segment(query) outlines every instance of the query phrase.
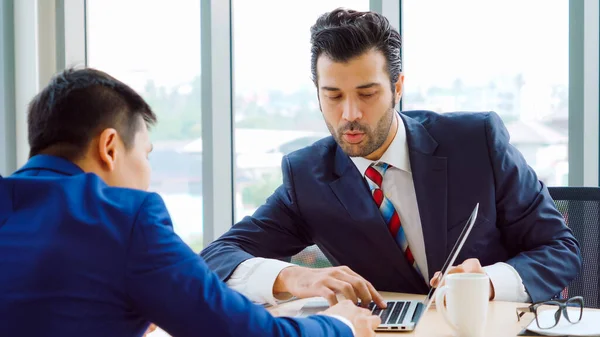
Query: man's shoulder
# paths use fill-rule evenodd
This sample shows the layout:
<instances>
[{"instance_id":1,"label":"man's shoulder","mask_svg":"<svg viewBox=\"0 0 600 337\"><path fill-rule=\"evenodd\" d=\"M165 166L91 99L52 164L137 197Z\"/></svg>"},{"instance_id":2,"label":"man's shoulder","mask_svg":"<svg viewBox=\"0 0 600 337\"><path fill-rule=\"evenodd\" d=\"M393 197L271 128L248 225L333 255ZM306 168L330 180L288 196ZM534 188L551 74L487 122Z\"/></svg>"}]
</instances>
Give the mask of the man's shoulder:
<instances>
[{"instance_id":1,"label":"man's shoulder","mask_svg":"<svg viewBox=\"0 0 600 337\"><path fill-rule=\"evenodd\" d=\"M458 141L461 139L473 141L473 137L488 137L495 138L499 137L506 142L509 138L508 132L502 120L497 113L492 111L480 112L462 111L439 113L431 111L419 110L413 111L404 111L402 114L423 126L434 139L445 141Z\"/></svg>"},{"instance_id":2,"label":"man's shoulder","mask_svg":"<svg viewBox=\"0 0 600 337\"><path fill-rule=\"evenodd\" d=\"M329 176L334 170L336 154L339 147L333 136L328 136L310 145L287 154L283 159L282 165L284 170L283 175L291 174L300 179L313 179L325 176Z\"/></svg>"},{"instance_id":3,"label":"man's shoulder","mask_svg":"<svg viewBox=\"0 0 600 337\"><path fill-rule=\"evenodd\" d=\"M98 193L101 202L112 204L112 205L117 204L128 206L125 208L134 211L138 210L142 205L150 200L160 199L160 197L155 193L135 189L120 187L116 187L105 185L99 188Z\"/></svg>"},{"instance_id":4,"label":"man's shoulder","mask_svg":"<svg viewBox=\"0 0 600 337\"><path fill-rule=\"evenodd\" d=\"M301 161L301 162L314 159L318 159L322 160L324 158L331 157L335 156L336 151L338 147L337 143L332 136L328 136L321 139L310 145L292 152L285 156L291 161Z\"/></svg>"},{"instance_id":5,"label":"man's shoulder","mask_svg":"<svg viewBox=\"0 0 600 337\"><path fill-rule=\"evenodd\" d=\"M88 181L88 189L96 198L95 202L106 212L114 212L119 213L123 216L132 219L138 218L141 213L147 213L166 212L166 207L162 198L156 193L129 188L109 186L96 176L86 177Z\"/></svg>"},{"instance_id":6,"label":"man's shoulder","mask_svg":"<svg viewBox=\"0 0 600 337\"><path fill-rule=\"evenodd\" d=\"M98 214L97 212L108 214L112 217L130 217L136 214L142 205L153 193L134 189L109 186L99 177L92 173L87 173L70 176L38 177L22 177L16 176L6 180L12 180L13 190L15 191L15 195L22 199L26 199L34 185L37 191L45 191L45 195L64 198L64 203L68 205L71 211L79 210L81 212L87 212L93 214Z\"/></svg>"},{"instance_id":7,"label":"man's shoulder","mask_svg":"<svg viewBox=\"0 0 600 337\"><path fill-rule=\"evenodd\" d=\"M427 127L435 125L439 123L446 124L455 124L459 126L464 126L470 124L479 124L483 123L487 120L492 119L495 121L498 116L495 112L489 111L478 112L468 111L457 111L440 113L427 110L411 110L409 111L401 111L402 114L420 123Z\"/></svg>"},{"instance_id":8,"label":"man's shoulder","mask_svg":"<svg viewBox=\"0 0 600 337\"><path fill-rule=\"evenodd\" d=\"M47 231L67 232L75 228L83 229L81 233L109 234L104 239L111 237L114 242L123 242L130 235L132 226L140 219L144 219L157 215L163 216L168 213L160 197L152 193L133 189L113 187L107 185L97 175L87 173L70 176L13 176L0 180L0 191L9 191L9 198L0 198L5 206L9 208L4 214L19 214L31 220L31 226L35 226L40 220L39 215L47 219L45 225ZM29 210L36 209L37 219ZM4 217L0 216L0 224ZM87 226L80 226L83 222Z\"/></svg>"}]
</instances>

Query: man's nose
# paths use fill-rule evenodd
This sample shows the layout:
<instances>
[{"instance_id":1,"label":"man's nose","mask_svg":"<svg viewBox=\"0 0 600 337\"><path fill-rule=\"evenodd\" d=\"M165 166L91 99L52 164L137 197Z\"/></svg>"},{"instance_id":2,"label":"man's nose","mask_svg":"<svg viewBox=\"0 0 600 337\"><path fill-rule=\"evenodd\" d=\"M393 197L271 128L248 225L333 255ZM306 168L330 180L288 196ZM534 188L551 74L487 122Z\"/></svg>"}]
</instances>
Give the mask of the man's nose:
<instances>
[{"instance_id":1,"label":"man's nose","mask_svg":"<svg viewBox=\"0 0 600 337\"><path fill-rule=\"evenodd\" d=\"M356 103L349 99L345 103L343 107L343 116L342 114L343 119L348 120L346 121L352 122L363 117L359 107Z\"/></svg>"}]
</instances>

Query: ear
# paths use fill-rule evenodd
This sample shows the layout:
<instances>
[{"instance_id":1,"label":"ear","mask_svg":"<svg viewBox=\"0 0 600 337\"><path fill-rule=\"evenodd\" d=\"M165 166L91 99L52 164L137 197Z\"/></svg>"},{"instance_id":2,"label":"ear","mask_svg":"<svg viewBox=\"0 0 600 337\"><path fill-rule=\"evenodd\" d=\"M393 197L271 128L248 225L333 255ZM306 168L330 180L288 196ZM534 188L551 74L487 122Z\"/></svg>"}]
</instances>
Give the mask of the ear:
<instances>
[{"instance_id":1,"label":"ear","mask_svg":"<svg viewBox=\"0 0 600 337\"><path fill-rule=\"evenodd\" d=\"M99 137L98 142L98 147L99 157L104 167L110 171L114 170L118 152L118 145L120 141L119 135L115 129L111 128L106 128L108 129L103 130Z\"/></svg>"},{"instance_id":2,"label":"ear","mask_svg":"<svg viewBox=\"0 0 600 337\"><path fill-rule=\"evenodd\" d=\"M399 102L402 96L403 91L403 87L404 77L403 73L400 73L397 81L395 84L395 96L394 98L395 104L396 106Z\"/></svg>"}]
</instances>

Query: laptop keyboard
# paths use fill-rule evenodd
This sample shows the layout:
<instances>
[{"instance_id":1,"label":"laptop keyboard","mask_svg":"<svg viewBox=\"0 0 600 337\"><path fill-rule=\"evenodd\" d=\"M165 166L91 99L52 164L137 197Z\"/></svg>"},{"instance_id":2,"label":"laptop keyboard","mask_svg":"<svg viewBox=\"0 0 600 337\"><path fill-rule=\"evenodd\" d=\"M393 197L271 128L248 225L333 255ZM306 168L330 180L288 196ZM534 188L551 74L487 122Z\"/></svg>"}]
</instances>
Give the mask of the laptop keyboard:
<instances>
[{"instance_id":1,"label":"laptop keyboard","mask_svg":"<svg viewBox=\"0 0 600 337\"><path fill-rule=\"evenodd\" d=\"M410 306L410 302L402 301L387 301L387 308L383 309L376 306L373 302L369 304L369 310L371 310L372 314L379 316L381 320L381 324L401 324L404 320Z\"/></svg>"}]
</instances>

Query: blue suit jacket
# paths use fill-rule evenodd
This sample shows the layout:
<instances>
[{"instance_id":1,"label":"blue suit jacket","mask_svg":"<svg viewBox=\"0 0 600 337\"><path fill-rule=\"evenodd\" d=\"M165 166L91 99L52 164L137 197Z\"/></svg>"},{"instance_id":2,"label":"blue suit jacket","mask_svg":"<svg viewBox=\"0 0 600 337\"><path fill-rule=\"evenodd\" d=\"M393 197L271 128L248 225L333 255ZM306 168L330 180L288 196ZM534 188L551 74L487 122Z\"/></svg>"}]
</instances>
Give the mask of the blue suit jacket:
<instances>
[{"instance_id":1,"label":"blue suit jacket","mask_svg":"<svg viewBox=\"0 0 600 337\"><path fill-rule=\"evenodd\" d=\"M151 321L175 336L351 336L351 330L341 322L329 317L321 316L304 319L274 318L264 309L251 303L239 294L227 288L208 268L202 259L189 248L173 231L171 220L161 199L157 194L127 189L109 187L94 174L85 174L77 166L60 158L40 155L33 158L12 176L0 180L0 336L102 336L141 336Z\"/></svg>"},{"instance_id":2,"label":"blue suit jacket","mask_svg":"<svg viewBox=\"0 0 600 337\"><path fill-rule=\"evenodd\" d=\"M428 268L432 273L441 269L476 203L480 203L479 214L471 234L457 259L458 263L475 256L485 266L504 260L518 271L533 301L551 298L575 278L581 267L579 246L550 197L547 188L542 184L517 150L509 144L509 134L496 113L460 113L438 114L426 111L413 111L400 114L406 127L409 155L424 237ZM426 293L429 287L408 264L399 247L392 238L360 172L332 138L328 137L308 147L285 156L282 163L283 183L266 202L250 217L246 217L201 253L210 267L225 281L239 264L250 257L287 258L316 243L334 265L347 265L372 283L378 290L417 293Z\"/></svg>"}]
</instances>

